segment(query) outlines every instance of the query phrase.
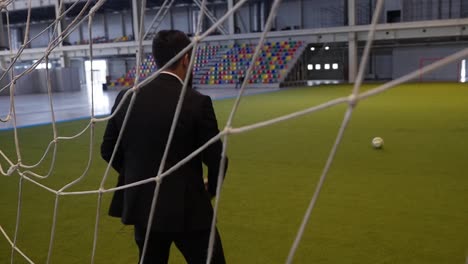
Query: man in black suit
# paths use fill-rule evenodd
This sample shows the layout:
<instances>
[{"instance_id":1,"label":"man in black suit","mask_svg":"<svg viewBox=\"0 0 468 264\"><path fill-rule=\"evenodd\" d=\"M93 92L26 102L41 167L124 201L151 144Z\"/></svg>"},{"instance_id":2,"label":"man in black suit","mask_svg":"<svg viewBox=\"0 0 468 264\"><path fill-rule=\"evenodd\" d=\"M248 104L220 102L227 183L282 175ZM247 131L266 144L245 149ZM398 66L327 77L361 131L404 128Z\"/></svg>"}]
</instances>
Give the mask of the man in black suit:
<instances>
[{"instance_id":1,"label":"man in black suit","mask_svg":"<svg viewBox=\"0 0 468 264\"><path fill-rule=\"evenodd\" d=\"M168 263L170 247L173 241L189 263L205 263L213 214L211 198L215 196L222 149L222 141L218 140L193 159L170 174L162 180L144 262L145 263ZM188 70L191 52L188 52L159 76L138 91L126 127L121 127L130 102L130 96L123 102L123 106L107 124L101 149L103 159L109 162L118 138L119 132L123 129L122 139L111 166L119 173L118 186L135 182L156 176L163 156L176 107L183 85L183 80ZM167 170L219 133L218 125L210 97L203 95L188 87L172 143L163 169ZM125 225L135 225L135 240L139 248L141 257L151 205L156 184L151 183L115 192L110 206L109 215L120 218ZM153 55L159 69L191 43L189 39L183 32L173 30L164 30L157 33L153 41ZM217 229L212 263L225 263L224 255L220 238ZM202 163L208 166L208 182L204 183ZM121 91L117 97L112 112L122 100L125 91Z\"/></svg>"},{"instance_id":2,"label":"man in black suit","mask_svg":"<svg viewBox=\"0 0 468 264\"><path fill-rule=\"evenodd\" d=\"M235 86L235 89L241 88L242 85L245 79L244 75L242 74L241 74L238 79Z\"/></svg>"}]
</instances>

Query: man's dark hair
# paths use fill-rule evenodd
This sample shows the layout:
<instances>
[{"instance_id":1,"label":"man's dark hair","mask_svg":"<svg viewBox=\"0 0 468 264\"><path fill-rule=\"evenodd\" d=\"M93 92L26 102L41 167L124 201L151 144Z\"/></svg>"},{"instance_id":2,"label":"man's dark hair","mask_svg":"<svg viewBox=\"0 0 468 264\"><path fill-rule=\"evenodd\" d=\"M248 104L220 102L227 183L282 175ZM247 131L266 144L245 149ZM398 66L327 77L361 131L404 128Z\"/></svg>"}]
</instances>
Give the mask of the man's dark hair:
<instances>
[{"instance_id":1,"label":"man's dark hair","mask_svg":"<svg viewBox=\"0 0 468 264\"><path fill-rule=\"evenodd\" d=\"M187 35L181 31L177 30L160 30L157 34L153 40L152 47L152 51L157 67L161 68L181 51L188 46L191 42ZM174 69L177 65L180 60L180 58L177 62L169 66L169 69Z\"/></svg>"}]
</instances>

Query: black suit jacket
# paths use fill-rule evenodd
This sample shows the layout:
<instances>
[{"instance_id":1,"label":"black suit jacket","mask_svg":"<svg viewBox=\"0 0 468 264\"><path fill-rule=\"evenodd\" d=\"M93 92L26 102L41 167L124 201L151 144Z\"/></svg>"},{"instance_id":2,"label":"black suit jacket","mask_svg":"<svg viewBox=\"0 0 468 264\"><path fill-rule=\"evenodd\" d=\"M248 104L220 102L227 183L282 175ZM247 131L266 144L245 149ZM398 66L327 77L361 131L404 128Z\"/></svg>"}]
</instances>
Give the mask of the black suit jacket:
<instances>
[{"instance_id":1,"label":"black suit jacket","mask_svg":"<svg viewBox=\"0 0 468 264\"><path fill-rule=\"evenodd\" d=\"M138 93L126 127L122 129L122 124L127 111L131 96L128 97L123 106L107 124L101 148L101 154L104 159L109 162L120 131L124 129L122 140L113 162L112 167L119 173L118 186L131 183L156 176L163 155L182 85L176 77L164 73L142 88ZM163 179L161 186L152 227L152 231L164 231L177 232L210 228L213 212L210 198L216 195L216 187L223 142L219 140L206 149L199 155ZM187 156L210 139L219 133L217 122L210 97L203 95L192 89L188 89L185 96L184 102L165 166L165 171ZM156 183L151 183L115 192L110 206L109 215L117 217L121 217L123 224L146 226ZM204 188L202 161L208 168L208 191ZM118 93L112 112L114 112L126 91Z\"/></svg>"}]
</instances>

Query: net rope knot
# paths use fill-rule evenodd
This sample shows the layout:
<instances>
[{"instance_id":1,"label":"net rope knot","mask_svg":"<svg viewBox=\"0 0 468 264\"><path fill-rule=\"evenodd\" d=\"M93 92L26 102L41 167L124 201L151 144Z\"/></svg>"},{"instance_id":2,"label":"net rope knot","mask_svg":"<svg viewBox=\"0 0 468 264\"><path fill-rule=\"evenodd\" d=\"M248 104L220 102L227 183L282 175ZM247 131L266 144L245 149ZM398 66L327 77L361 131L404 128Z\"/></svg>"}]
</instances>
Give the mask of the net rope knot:
<instances>
[{"instance_id":1,"label":"net rope knot","mask_svg":"<svg viewBox=\"0 0 468 264\"><path fill-rule=\"evenodd\" d=\"M422 74L429 73L435 69L456 61L468 56L468 48L437 62L431 66L427 66L417 71L413 72L372 90L359 95L359 89L355 89L355 92L350 95L346 98L340 98L336 100L332 100L316 107L311 107L305 110L282 116L253 124L248 126L237 128L231 127L231 122L237 109L237 105L235 105L232 111L232 115L222 132L216 139L232 134L244 132L262 127L270 126L274 124L288 120L325 109L329 107L343 103L348 103L351 108L356 107L359 101L387 90L403 82L409 81L416 78ZM292 263L293 257L298 246L310 217L321 188L322 184L325 180L336 153L337 148L340 143L347 125L351 117L352 110L353 109L349 109L342 124L342 129L337 137L336 142L329 157L326 165L322 172L321 179L315 192L311 199L308 211L305 213L301 227L296 236L296 239L291 249L287 263ZM48 147L43 157L37 165L31 166L23 165L20 157L17 164L13 164L5 155L3 155L8 162L9 167L6 173L3 170L0 163L0 172L6 176L11 176L15 171L20 175L21 179L25 179L36 184L40 187L54 193L58 196L65 195L82 195L94 193L99 193L101 198L101 195L110 191L101 186L98 190L75 192L65 192L65 189L80 181L82 177L88 174L89 164L82 176L70 183L60 190L56 191L29 178L26 175L28 171L23 172L21 168L32 168L37 166L42 163L50 149L56 149ZM91 25L94 16L105 3L111 0L101 0L89 1L86 2L94 2L94 6L89 11L85 17L78 16L63 30L58 30L58 26L54 30L56 35L40 60L33 68L37 67L42 60L49 56L63 39L69 36L71 32L77 28L84 20L89 19L89 29L90 51L94 50L92 47L93 39L91 33ZM253 55L251 62L254 62L257 57L261 55L263 45L270 27L273 23L276 12L280 6L281 0L275 0L271 8L270 14L264 26L265 29L258 43L257 49ZM83 134L86 130L90 129L94 132L95 123L103 120L94 117L94 105L90 124L81 132L71 137L58 137L54 136L52 143L57 144L59 140L63 140L74 139ZM19 214L22 205L21 200L21 187L18 192L19 194L17 211L18 215L16 222L16 228L14 236L14 242L11 242L12 248L22 255L29 263L33 263L30 259L19 250L16 245L16 239L18 232L19 221L20 219ZM216 28L214 25L200 36L199 34L203 17L205 11L201 11L199 18L200 26L192 41L193 47L198 46L194 44L201 43L205 37L209 36ZM12 60L10 66L5 72L11 69L23 51L30 43L33 39L28 38L29 21L26 27L25 41L18 49L18 54L14 55L12 52L10 56ZM375 14L380 14L381 7L383 6L383 0L377 0L377 4L374 12L374 16L367 43L371 43L379 17ZM91 263L93 263L95 254L98 235L98 229L99 225L101 201L98 200L96 219L96 224L94 230L94 235L92 257ZM218 209L218 199L216 199L211 231L210 238L209 255L211 255L213 248L215 221ZM235 7L229 10L217 23L221 25L230 15L234 17L234 13L248 0L238 0ZM54 211L54 218L48 255L47 264L52 255L53 243L53 239L55 232L55 222L58 209L57 202ZM137 82L132 89L128 93L136 93L130 96L136 96L141 89L152 79L148 78L145 82ZM9 85L13 96L17 81L25 74L20 74L14 76ZM74 4L66 11L60 11L61 17L56 19L54 23L43 31L50 30L53 25L57 25L67 12L72 9ZM0 0L0 10L5 10L8 15L7 6L15 0ZM161 174L145 182L146 184L152 180L158 184L161 184L163 179L167 175ZM364 50L364 54L361 65L367 65L363 62L367 60L370 48ZM141 3L141 14L145 14L146 0L136 1ZM144 50L142 44L142 38L140 38L140 45L136 52L140 57ZM364 70L360 70L360 74L357 82L359 87L361 83ZM112 189L128 189L138 184L130 184L126 186ZM143 35L144 24L142 19L140 25L140 35ZM16 119L16 115L8 113L7 120ZM349 34L350 40L355 41L357 34ZM107 171L102 178L102 184L104 184L107 175ZM223 155L226 153L227 143L223 147ZM84 12L90 7L86 4L82 11ZM251 73L254 71L253 66L246 71ZM222 182L222 169L220 169L220 183ZM91 146L95 143L92 137L90 143ZM203 0L202 6L206 5L207 0ZM14 144L19 150L19 142ZM155 192L154 197L158 198L158 192ZM91 51L90 58L92 62L93 56ZM51 113L54 111L51 102ZM243 90L246 82L245 81L241 89ZM244 78L248 80L249 73ZM13 253L10 261L13 263ZM57 1L57 3L62 3L66 1ZM30 172L29 175L35 175L35 173ZM31 5L28 10L31 14ZM92 156L90 153L89 159L92 160ZM465 263L468 264L468 255ZM1 92L6 88L1 88L0 91ZM11 109L15 109L14 103ZM210 264L210 258L206 261ZM53 118L54 127L55 125L55 119ZM239 98L243 97L241 92ZM3 231L1 224L0 231ZM177 104L182 104L182 100ZM52 164L50 168L55 168ZM77 3L82 1L73 1ZM125 99L121 101L122 105ZM219 184L217 188L221 189ZM9 21L7 27L9 29ZM0 68L4 68L1 64ZM171 144L168 144L168 149ZM200 152L203 150L200 147ZM4 121L0 119L1 123ZM55 154L53 160L55 161ZM25 71L27 74L29 71ZM227 136L225 142L227 142ZM157 74L151 75L156 76ZM5 237L9 238L4 234Z\"/></svg>"},{"instance_id":2,"label":"net rope knot","mask_svg":"<svg viewBox=\"0 0 468 264\"><path fill-rule=\"evenodd\" d=\"M0 1L0 10L6 9L4 10L8 11L6 10L8 5L13 1L11 0L2 0L4 1Z\"/></svg>"},{"instance_id":3,"label":"net rope knot","mask_svg":"<svg viewBox=\"0 0 468 264\"><path fill-rule=\"evenodd\" d=\"M229 135L230 134L233 132L233 127L231 126L226 126L223 131L224 133Z\"/></svg>"},{"instance_id":4,"label":"net rope knot","mask_svg":"<svg viewBox=\"0 0 468 264\"><path fill-rule=\"evenodd\" d=\"M358 96L354 94L351 94L348 98L348 102L350 106L354 108L357 104L358 104L359 100Z\"/></svg>"},{"instance_id":5,"label":"net rope knot","mask_svg":"<svg viewBox=\"0 0 468 264\"><path fill-rule=\"evenodd\" d=\"M154 178L156 183L159 184L163 183L162 182L162 178L159 174L159 176L157 176Z\"/></svg>"},{"instance_id":6,"label":"net rope knot","mask_svg":"<svg viewBox=\"0 0 468 264\"><path fill-rule=\"evenodd\" d=\"M17 165L19 164L14 164L16 165L11 165L7 171L6 175L4 176L10 176L14 173L13 172L17 170L19 166Z\"/></svg>"}]
</instances>

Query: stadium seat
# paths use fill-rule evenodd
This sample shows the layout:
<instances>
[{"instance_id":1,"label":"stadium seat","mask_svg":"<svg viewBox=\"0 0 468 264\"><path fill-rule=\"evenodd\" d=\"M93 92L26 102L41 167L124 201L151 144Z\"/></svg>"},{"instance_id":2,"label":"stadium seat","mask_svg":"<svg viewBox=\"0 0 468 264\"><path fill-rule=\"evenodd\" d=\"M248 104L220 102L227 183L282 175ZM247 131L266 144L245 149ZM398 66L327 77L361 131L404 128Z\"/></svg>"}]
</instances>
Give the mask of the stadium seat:
<instances>
[{"instance_id":1,"label":"stadium seat","mask_svg":"<svg viewBox=\"0 0 468 264\"><path fill-rule=\"evenodd\" d=\"M202 71L209 62L216 58L216 53L220 49L228 49L217 59L220 60L207 69L206 73L201 73L202 76L209 76L214 83L231 84L236 82L239 75L245 75L245 71L249 68L253 54L256 48L255 44L242 43L234 45L208 45L199 50L201 55L197 55L197 58L195 71ZM286 41L266 42L261 48L261 52L254 64L252 75L249 80L249 83L274 83L279 81L280 76L278 69L284 71L291 60L295 58L298 48L304 43L301 41L290 40ZM199 78L200 83L204 83L203 78Z\"/></svg>"}]
</instances>

